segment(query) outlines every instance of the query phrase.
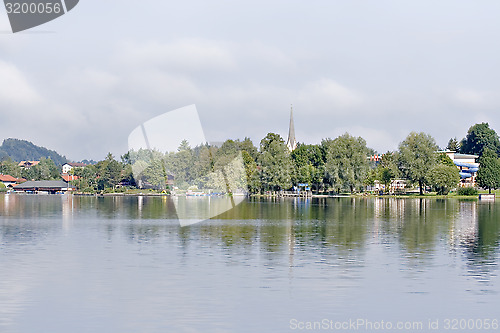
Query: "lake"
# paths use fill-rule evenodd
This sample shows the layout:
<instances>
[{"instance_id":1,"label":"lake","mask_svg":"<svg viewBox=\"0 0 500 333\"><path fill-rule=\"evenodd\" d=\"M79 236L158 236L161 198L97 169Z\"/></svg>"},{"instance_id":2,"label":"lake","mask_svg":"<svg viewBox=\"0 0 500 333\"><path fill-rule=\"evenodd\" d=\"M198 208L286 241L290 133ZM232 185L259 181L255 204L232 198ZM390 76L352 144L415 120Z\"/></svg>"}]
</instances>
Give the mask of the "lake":
<instances>
[{"instance_id":1,"label":"lake","mask_svg":"<svg viewBox=\"0 0 500 333\"><path fill-rule=\"evenodd\" d=\"M500 235L500 203L450 199L328 198L246 199L234 209L207 221L183 227L179 224L173 199L166 197L94 197L0 194L0 332L238 332L361 331L433 332L451 330L469 332L483 331L498 332L500 315L499 243ZM198 206L197 200L208 198L192 198L193 210Z\"/></svg>"}]
</instances>

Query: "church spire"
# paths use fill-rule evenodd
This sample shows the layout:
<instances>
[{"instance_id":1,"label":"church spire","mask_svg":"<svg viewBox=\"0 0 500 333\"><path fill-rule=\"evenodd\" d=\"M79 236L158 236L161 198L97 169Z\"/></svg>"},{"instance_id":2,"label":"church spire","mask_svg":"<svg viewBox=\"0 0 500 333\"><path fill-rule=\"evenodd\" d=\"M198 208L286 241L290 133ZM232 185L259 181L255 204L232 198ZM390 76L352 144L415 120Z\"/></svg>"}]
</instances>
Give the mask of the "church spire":
<instances>
[{"instance_id":1,"label":"church spire","mask_svg":"<svg viewBox=\"0 0 500 333\"><path fill-rule=\"evenodd\" d=\"M291 153L295 148L296 150L297 144L295 136L294 124L293 117L293 108L291 105L290 118L289 133L288 135L287 146Z\"/></svg>"}]
</instances>

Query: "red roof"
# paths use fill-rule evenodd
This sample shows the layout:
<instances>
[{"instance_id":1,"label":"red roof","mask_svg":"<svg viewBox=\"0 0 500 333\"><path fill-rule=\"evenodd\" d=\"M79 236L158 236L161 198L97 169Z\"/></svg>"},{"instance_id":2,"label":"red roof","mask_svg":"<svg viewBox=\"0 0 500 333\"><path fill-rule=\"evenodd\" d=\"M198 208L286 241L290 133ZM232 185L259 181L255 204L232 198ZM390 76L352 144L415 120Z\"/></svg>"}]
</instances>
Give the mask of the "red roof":
<instances>
[{"instance_id":1,"label":"red roof","mask_svg":"<svg viewBox=\"0 0 500 333\"><path fill-rule=\"evenodd\" d=\"M41 162L39 161L21 161L18 165L18 166L23 167L29 167L37 165Z\"/></svg>"},{"instance_id":2,"label":"red roof","mask_svg":"<svg viewBox=\"0 0 500 333\"><path fill-rule=\"evenodd\" d=\"M79 179L80 177L72 175L64 174L60 175L62 176L63 180L67 182Z\"/></svg>"},{"instance_id":3,"label":"red roof","mask_svg":"<svg viewBox=\"0 0 500 333\"><path fill-rule=\"evenodd\" d=\"M83 167L87 166L87 164L78 162L79 163L67 163L63 164L66 165L66 164L71 166L74 167Z\"/></svg>"},{"instance_id":4,"label":"red roof","mask_svg":"<svg viewBox=\"0 0 500 333\"><path fill-rule=\"evenodd\" d=\"M18 179L13 177L9 175L0 175L0 181L5 182L17 182L18 180Z\"/></svg>"}]
</instances>

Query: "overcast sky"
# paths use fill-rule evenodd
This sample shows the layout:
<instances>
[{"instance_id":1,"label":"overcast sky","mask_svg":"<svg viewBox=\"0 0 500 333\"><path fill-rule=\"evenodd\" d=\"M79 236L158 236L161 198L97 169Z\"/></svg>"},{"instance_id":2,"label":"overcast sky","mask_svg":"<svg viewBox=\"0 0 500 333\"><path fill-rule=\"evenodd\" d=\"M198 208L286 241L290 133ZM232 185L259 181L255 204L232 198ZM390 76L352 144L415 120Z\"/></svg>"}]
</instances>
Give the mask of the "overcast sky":
<instances>
[{"instance_id":1,"label":"overcast sky","mask_svg":"<svg viewBox=\"0 0 500 333\"><path fill-rule=\"evenodd\" d=\"M117 156L126 152L128 134L140 124L167 111L195 103L208 141L221 141L225 139L250 137L256 145L267 132L277 132L287 139L290 106L293 103L297 141L318 144L322 138L333 138L346 132L365 138L368 145L380 152L394 150L410 131L424 131L434 136L440 146L445 146L450 137L464 137L469 127L478 122L489 122L492 128L500 132L500 1L401 1L311 0L223 1L81 0L78 6L61 18L23 33L12 34L4 7L0 11L0 139L12 137L28 140L59 152L74 160L88 158L103 159L109 150Z\"/></svg>"}]
</instances>

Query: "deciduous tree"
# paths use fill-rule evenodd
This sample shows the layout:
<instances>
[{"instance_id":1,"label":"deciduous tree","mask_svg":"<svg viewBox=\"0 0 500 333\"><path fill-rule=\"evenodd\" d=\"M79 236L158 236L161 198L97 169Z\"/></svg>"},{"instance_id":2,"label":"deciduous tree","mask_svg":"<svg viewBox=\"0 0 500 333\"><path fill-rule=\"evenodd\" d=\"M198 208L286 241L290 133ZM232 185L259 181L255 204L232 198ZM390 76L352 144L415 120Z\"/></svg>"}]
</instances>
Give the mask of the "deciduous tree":
<instances>
[{"instance_id":1,"label":"deciduous tree","mask_svg":"<svg viewBox=\"0 0 500 333\"><path fill-rule=\"evenodd\" d=\"M366 145L366 141L360 137L354 137L347 133L333 140L329 139L323 140L322 144L325 148L325 169L328 175L327 177L334 186L338 189L342 188L350 190L351 194L357 188L362 186L368 171L368 156L370 151Z\"/></svg>"},{"instance_id":2,"label":"deciduous tree","mask_svg":"<svg viewBox=\"0 0 500 333\"><path fill-rule=\"evenodd\" d=\"M261 141L260 148L259 164L261 168L261 179L264 189L274 190L289 189L292 185L292 163L288 149L283 139L277 134L273 133L269 133Z\"/></svg>"},{"instance_id":3,"label":"deciduous tree","mask_svg":"<svg viewBox=\"0 0 500 333\"><path fill-rule=\"evenodd\" d=\"M422 132L421 133L411 132L404 141L400 143L399 147L398 162L398 166L404 177L412 182L418 182L420 189L420 195L422 195L428 172L436 163L437 152L438 147L434 138L431 136Z\"/></svg>"},{"instance_id":4,"label":"deciduous tree","mask_svg":"<svg viewBox=\"0 0 500 333\"><path fill-rule=\"evenodd\" d=\"M488 189L490 194L492 189L500 188L500 163L497 157L495 152L488 148L486 148L483 153L479 160L480 165L479 169L477 173L476 181L479 186Z\"/></svg>"},{"instance_id":5,"label":"deciduous tree","mask_svg":"<svg viewBox=\"0 0 500 333\"><path fill-rule=\"evenodd\" d=\"M467 154L473 154L481 156L486 148L488 148L494 152L498 157L500 153L500 143L498 135L494 130L490 128L488 123L482 123L480 124L476 124L469 128L467 135L461 142L461 152Z\"/></svg>"},{"instance_id":6,"label":"deciduous tree","mask_svg":"<svg viewBox=\"0 0 500 333\"><path fill-rule=\"evenodd\" d=\"M447 195L450 191L452 189L456 187L460 180L460 177L458 169L455 165L450 166L442 163L438 163L433 167L429 170L428 178L428 182L436 191L438 195Z\"/></svg>"}]
</instances>

